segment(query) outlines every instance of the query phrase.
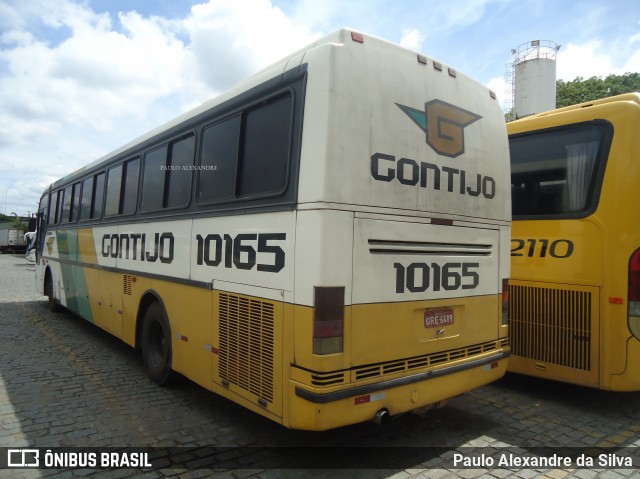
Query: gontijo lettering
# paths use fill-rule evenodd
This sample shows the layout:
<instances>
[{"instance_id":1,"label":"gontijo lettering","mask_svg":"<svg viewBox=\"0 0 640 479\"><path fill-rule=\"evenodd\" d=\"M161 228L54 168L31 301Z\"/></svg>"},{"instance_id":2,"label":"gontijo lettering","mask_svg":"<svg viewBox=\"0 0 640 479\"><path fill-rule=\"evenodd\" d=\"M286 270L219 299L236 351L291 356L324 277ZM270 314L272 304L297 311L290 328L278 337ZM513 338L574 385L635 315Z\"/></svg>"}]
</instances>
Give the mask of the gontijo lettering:
<instances>
[{"instance_id":1,"label":"gontijo lettering","mask_svg":"<svg viewBox=\"0 0 640 479\"><path fill-rule=\"evenodd\" d=\"M494 199L496 192L496 182L492 177L476 174L474 178L464 170L444 166L440 167L434 164L426 162L418 162L409 158L402 158L396 161L396 156L380 153L376 153L371 156L370 170L372 176L376 181L389 182L396 181L407 186L417 186L423 188L428 188L438 191L446 187L447 192L453 192L474 197L482 196L488 199ZM446 186L441 186L441 183L446 183Z\"/></svg>"},{"instance_id":2,"label":"gontijo lettering","mask_svg":"<svg viewBox=\"0 0 640 479\"><path fill-rule=\"evenodd\" d=\"M123 259L129 259L141 261L154 262L160 259L160 262L169 264L173 261L174 255L174 235L170 232L156 233L147 241L147 235L143 233L119 234L104 234L102 238L102 256Z\"/></svg>"}]
</instances>

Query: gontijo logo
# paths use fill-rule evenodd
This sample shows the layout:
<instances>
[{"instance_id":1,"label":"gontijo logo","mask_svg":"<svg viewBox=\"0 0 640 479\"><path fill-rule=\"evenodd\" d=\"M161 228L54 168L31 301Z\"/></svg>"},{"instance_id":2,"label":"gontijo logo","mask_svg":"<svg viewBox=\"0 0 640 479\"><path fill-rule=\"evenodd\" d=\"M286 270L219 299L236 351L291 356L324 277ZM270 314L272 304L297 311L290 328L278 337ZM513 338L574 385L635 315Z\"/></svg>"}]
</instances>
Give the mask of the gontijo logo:
<instances>
[{"instance_id":1,"label":"gontijo logo","mask_svg":"<svg viewBox=\"0 0 640 479\"><path fill-rule=\"evenodd\" d=\"M474 171L469 171L449 165L443 165L405 157L398 158L394 155L375 151L370 158L370 174L374 180L386 183L397 182L408 187L418 187L436 191L444 191L489 199L493 199L496 194L496 183L493 177ZM483 117L440 100L433 100L425 103L425 112L395 103L426 134L426 143L440 155L454 158L464 153L464 128Z\"/></svg>"},{"instance_id":2,"label":"gontijo logo","mask_svg":"<svg viewBox=\"0 0 640 479\"><path fill-rule=\"evenodd\" d=\"M433 100L425 103L424 111L419 110L396 103L398 107L426 133L426 142L438 154L454 158L464 153L464 128L483 117L440 100Z\"/></svg>"}]
</instances>

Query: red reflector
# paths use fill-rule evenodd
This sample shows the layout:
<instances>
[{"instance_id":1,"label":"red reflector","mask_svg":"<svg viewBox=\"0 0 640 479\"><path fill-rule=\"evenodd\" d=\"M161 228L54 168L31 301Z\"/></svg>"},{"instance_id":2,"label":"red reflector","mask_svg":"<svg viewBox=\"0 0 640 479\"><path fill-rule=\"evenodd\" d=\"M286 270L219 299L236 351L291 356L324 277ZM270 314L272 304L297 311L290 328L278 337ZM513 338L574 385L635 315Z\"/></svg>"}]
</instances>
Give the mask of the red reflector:
<instances>
[{"instance_id":1,"label":"red reflector","mask_svg":"<svg viewBox=\"0 0 640 479\"><path fill-rule=\"evenodd\" d=\"M356 397L354 401L355 406L356 405L368 403L370 402L370 395L365 396L357 397Z\"/></svg>"},{"instance_id":2,"label":"red reflector","mask_svg":"<svg viewBox=\"0 0 640 479\"><path fill-rule=\"evenodd\" d=\"M351 36L352 40L359 43L363 43L364 39L362 34L354 32L351 32Z\"/></svg>"},{"instance_id":3,"label":"red reflector","mask_svg":"<svg viewBox=\"0 0 640 479\"><path fill-rule=\"evenodd\" d=\"M498 362L495 362L491 363L491 369L494 369L498 367Z\"/></svg>"},{"instance_id":4,"label":"red reflector","mask_svg":"<svg viewBox=\"0 0 640 479\"><path fill-rule=\"evenodd\" d=\"M623 304L624 301L622 297L609 297L609 303L614 304Z\"/></svg>"},{"instance_id":5,"label":"red reflector","mask_svg":"<svg viewBox=\"0 0 640 479\"><path fill-rule=\"evenodd\" d=\"M341 337L343 333L343 322L340 318L335 320L315 321L314 324L314 338L320 338Z\"/></svg>"}]
</instances>

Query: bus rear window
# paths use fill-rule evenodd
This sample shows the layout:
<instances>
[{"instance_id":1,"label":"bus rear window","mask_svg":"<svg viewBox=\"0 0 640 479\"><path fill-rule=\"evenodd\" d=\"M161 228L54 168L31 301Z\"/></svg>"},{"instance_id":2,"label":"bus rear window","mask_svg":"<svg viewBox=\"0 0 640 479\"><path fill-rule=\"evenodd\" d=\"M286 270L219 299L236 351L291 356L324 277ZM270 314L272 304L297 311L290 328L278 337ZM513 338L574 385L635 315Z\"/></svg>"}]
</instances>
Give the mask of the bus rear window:
<instances>
[{"instance_id":1,"label":"bus rear window","mask_svg":"<svg viewBox=\"0 0 640 479\"><path fill-rule=\"evenodd\" d=\"M583 123L565 127L538 131L510 137L512 193L512 217L551 216L585 216L593 211L596 207L606 155L608 151L609 125L602 123Z\"/></svg>"}]
</instances>

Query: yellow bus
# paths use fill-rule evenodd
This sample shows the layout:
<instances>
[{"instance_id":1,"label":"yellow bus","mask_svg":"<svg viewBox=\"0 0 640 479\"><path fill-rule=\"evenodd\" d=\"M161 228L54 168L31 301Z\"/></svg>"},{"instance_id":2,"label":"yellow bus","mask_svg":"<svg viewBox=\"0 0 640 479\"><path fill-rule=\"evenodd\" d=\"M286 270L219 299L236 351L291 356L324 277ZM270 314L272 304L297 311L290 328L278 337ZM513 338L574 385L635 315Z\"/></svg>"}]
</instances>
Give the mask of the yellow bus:
<instances>
[{"instance_id":1,"label":"yellow bus","mask_svg":"<svg viewBox=\"0 0 640 479\"><path fill-rule=\"evenodd\" d=\"M510 351L506 321L509 268L510 197L506 127L494 93L447 65L374 37L342 29L254 75L226 93L52 184L41 199L37 285L53 309L63 306L141 350L148 373L157 384L165 384L177 373L286 427L321 431L443 404L449 398L503 376Z\"/></svg>"},{"instance_id":2,"label":"yellow bus","mask_svg":"<svg viewBox=\"0 0 640 479\"><path fill-rule=\"evenodd\" d=\"M512 173L513 233L511 249L512 275L510 290L510 336L513 355L509 365L509 371L615 391L640 390L640 224L638 220L640 201L640 94L626 94L534 115L508 124Z\"/></svg>"}]
</instances>

